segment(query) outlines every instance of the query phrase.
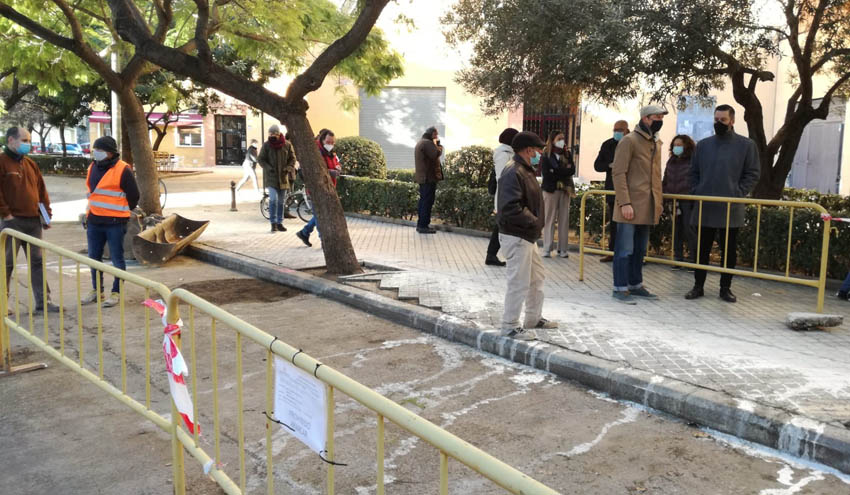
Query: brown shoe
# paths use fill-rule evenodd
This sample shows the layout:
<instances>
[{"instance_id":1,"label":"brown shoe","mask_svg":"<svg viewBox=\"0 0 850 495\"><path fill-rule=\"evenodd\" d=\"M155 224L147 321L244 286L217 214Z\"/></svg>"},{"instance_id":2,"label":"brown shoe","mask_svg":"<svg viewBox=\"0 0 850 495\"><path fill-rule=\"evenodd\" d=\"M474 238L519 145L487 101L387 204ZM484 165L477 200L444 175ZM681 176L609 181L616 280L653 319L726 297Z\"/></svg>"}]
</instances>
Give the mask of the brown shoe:
<instances>
[{"instance_id":1,"label":"brown shoe","mask_svg":"<svg viewBox=\"0 0 850 495\"><path fill-rule=\"evenodd\" d=\"M613 256L609 255L607 256L601 257L599 261L603 263L610 262L614 261L613 260Z\"/></svg>"}]
</instances>

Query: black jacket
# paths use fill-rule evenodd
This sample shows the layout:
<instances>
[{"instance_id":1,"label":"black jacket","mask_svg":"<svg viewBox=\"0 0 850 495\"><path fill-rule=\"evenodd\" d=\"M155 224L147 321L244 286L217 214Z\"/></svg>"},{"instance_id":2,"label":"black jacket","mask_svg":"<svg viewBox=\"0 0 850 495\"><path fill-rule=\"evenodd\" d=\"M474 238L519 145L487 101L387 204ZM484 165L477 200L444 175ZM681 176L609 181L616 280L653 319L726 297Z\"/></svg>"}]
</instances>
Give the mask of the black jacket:
<instances>
[{"instance_id":1,"label":"black jacket","mask_svg":"<svg viewBox=\"0 0 850 495\"><path fill-rule=\"evenodd\" d=\"M542 192L534 171L521 157L516 154L504 169L498 181L497 200L497 211L499 231L504 234L519 237L529 242L534 243L540 238L544 224L544 214Z\"/></svg>"},{"instance_id":2,"label":"black jacket","mask_svg":"<svg viewBox=\"0 0 850 495\"><path fill-rule=\"evenodd\" d=\"M605 190L614 190L612 176L611 164L613 163L616 149L618 142L614 138L610 138L603 142L598 155L594 163L594 169L598 172L603 172L606 174L605 179ZM614 199L614 195L611 195L606 198L609 204L613 205Z\"/></svg>"},{"instance_id":3,"label":"black jacket","mask_svg":"<svg viewBox=\"0 0 850 495\"><path fill-rule=\"evenodd\" d=\"M570 187L574 187L573 176L575 173L575 165L573 161L571 153L567 151L559 160L554 152L550 155L544 154L541 159L542 177L542 190L548 193L554 193L557 189L557 182L561 182Z\"/></svg>"}]
</instances>

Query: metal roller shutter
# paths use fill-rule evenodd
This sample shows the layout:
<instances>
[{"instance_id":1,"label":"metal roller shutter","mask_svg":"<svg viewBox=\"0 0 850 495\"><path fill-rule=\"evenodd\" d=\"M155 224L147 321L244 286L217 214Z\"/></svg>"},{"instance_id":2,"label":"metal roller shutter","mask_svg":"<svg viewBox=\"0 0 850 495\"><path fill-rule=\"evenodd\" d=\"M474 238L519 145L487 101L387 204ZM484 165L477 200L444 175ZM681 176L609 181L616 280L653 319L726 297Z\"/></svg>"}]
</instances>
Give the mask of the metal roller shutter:
<instances>
[{"instance_id":1,"label":"metal roller shutter","mask_svg":"<svg viewBox=\"0 0 850 495\"><path fill-rule=\"evenodd\" d=\"M412 169L414 165L414 147L426 129L431 126L436 126L441 136L445 135L446 88L424 88L392 87L383 89L378 96L370 97L361 89L359 94L360 100L359 126L361 136L375 141L382 147L386 157L388 168L393 169L405 168Z\"/></svg>"}]
</instances>

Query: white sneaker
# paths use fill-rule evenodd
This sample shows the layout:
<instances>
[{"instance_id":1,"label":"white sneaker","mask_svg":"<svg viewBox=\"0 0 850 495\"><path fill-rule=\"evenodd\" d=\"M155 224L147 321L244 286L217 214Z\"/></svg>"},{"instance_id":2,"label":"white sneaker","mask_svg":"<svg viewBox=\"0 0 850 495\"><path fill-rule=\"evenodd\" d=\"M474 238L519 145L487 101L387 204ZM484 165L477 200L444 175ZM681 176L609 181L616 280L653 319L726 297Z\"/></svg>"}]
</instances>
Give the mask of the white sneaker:
<instances>
[{"instance_id":1,"label":"white sneaker","mask_svg":"<svg viewBox=\"0 0 850 495\"><path fill-rule=\"evenodd\" d=\"M115 292L112 292L108 298L104 300L103 301L103 307L112 307L118 305L120 301L120 294Z\"/></svg>"},{"instance_id":2,"label":"white sneaker","mask_svg":"<svg viewBox=\"0 0 850 495\"><path fill-rule=\"evenodd\" d=\"M545 251L542 255L543 258L551 258L551 251Z\"/></svg>"},{"instance_id":3,"label":"white sneaker","mask_svg":"<svg viewBox=\"0 0 850 495\"><path fill-rule=\"evenodd\" d=\"M96 290L91 290L85 297L81 299L81 303L84 305L90 304L96 302L98 298L98 295ZM101 297L101 301L105 299L105 297L102 293Z\"/></svg>"},{"instance_id":4,"label":"white sneaker","mask_svg":"<svg viewBox=\"0 0 850 495\"><path fill-rule=\"evenodd\" d=\"M569 255L567 251L561 252L559 250L558 255L558 257L563 258L569 258Z\"/></svg>"}]
</instances>

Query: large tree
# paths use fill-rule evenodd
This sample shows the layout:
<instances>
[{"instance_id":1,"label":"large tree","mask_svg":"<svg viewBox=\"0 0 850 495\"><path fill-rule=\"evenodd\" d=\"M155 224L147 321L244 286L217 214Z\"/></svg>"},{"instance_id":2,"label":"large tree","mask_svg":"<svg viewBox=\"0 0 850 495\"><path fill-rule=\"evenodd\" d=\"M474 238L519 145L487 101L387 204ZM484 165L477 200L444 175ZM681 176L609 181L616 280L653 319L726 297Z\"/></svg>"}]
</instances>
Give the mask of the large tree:
<instances>
[{"instance_id":1,"label":"large tree","mask_svg":"<svg viewBox=\"0 0 850 495\"><path fill-rule=\"evenodd\" d=\"M211 37L210 32L216 25L210 14L217 1L195 0L194 42L197 53L191 54L176 50L155 37L146 26L143 13L132 0L109 0L115 27L122 38L135 46L136 53L159 66L225 93L273 116L284 123L289 131L314 203L323 239L322 245L327 268L330 273L355 273L361 271L350 239L341 205L313 138L314 132L306 116L307 108L306 95L320 88L327 75L333 70L349 78L368 91L375 91L401 73L401 60L396 54L390 53L380 33L372 32L375 22L389 0L365 0L350 9L340 9L327 0L306 0L284 5L262 2L246 2L232 13L241 19ZM232 44L255 60L272 57L282 61L287 72L301 72L293 79L284 97L269 91L262 83L229 70L213 58L214 45ZM156 2L156 16L165 21L171 21L172 1ZM290 43L281 43L280 38L289 39Z\"/></svg>"},{"instance_id":2,"label":"large tree","mask_svg":"<svg viewBox=\"0 0 850 495\"><path fill-rule=\"evenodd\" d=\"M762 172L754 196L779 199L806 124L815 119L826 119L835 96L847 93L850 76L850 9L846 0L575 0L569 3L558 0L460 0L454 10L445 17L447 39L454 43L473 43L474 55L469 68L461 72L459 79L468 89L485 97L485 103L491 111L540 100L571 101L579 91L586 97L607 102L638 97L660 101L685 95L708 96L711 90L731 83L735 101L745 109L744 116L749 135L759 148ZM759 85L777 78L770 68L777 57L788 55L792 62L794 92L785 103L786 116L772 137L766 134L764 109L757 93ZM814 93L817 78L830 81L823 93Z\"/></svg>"}]
</instances>

